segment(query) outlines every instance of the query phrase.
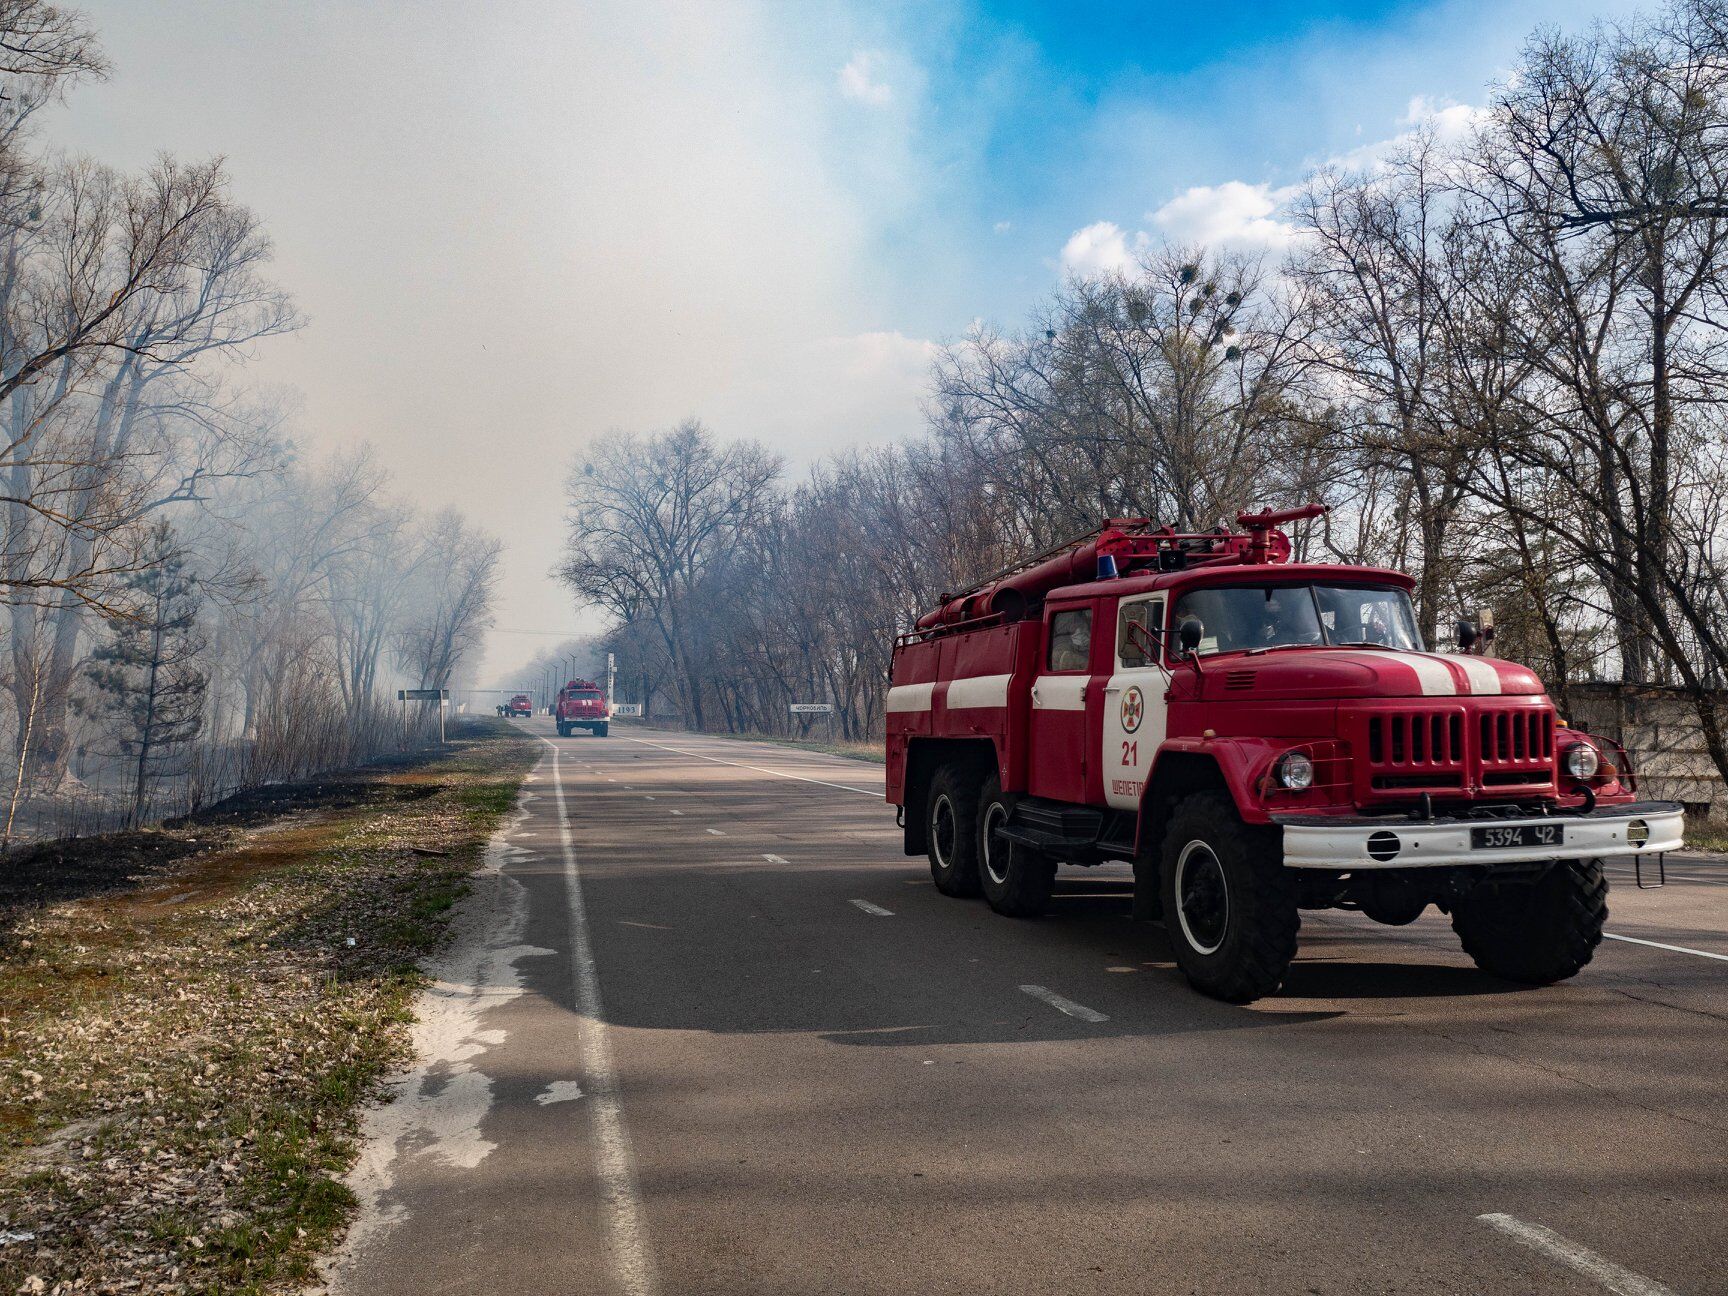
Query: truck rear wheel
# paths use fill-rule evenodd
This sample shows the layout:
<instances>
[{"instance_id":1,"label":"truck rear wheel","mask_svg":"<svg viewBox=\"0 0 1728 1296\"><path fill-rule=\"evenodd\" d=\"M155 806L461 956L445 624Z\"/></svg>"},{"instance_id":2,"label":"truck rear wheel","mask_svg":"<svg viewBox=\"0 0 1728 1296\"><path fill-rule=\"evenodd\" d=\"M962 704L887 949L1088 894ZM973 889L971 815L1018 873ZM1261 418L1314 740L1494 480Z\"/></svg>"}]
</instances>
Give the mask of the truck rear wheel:
<instances>
[{"instance_id":1,"label":"truck rear wheel","mask_svg":"<svg viewBox=\"0 0 1728 1296\"><path fill-rule=\"evenodd\" d=\"M1569 978L1588 964L1601 940L1608 913L1608 886L1601 859L1558 861L1533 883L1480 886L1453 906L1452 924L1465 951L1482 971L1510 980L1541 985Z\"/></svg>"},{"instance_id":2,"label":"truck rear wheel","mask_svg":"<svg viewBox=\"0 0 1728 1296\"><path fill-rule=\"evenodd\" d=\"M1036 917L1048 907L1056 868L1055 861L1035 849L999 838L996 833L1012 813L1014 798L1001 792L999 776L992 774L983 787L977 824L979 882L985 898L994 911L1012 917Z\"/></svg>"},{"instance_id":3,"label":"truck rear wheel","mask_svg":"<svg viewBox=\"0 0 1728 1296\"><path fill-rule=\"evenodd\" d=\"M1227 1002L1246 1003L1274 992L1282 985L1295 952L1300 919L1295 881L1284 867L1273 832L1243 823L1228 795L1210 792L1191 795L1176 805L1163 844L1161 888L1166 925L1178 965L1196 990Z\"/></svg>"},{"instance_id":4,"label":"truck rear wheel","mask_svg":"<svg viewBox=\"0 0 1728 1296\"><path fill-rule=\"evenodd\" d=\"M958 897L977 896L980 890L977 854L978 785L964 766L951 764L940 767L931 781L926 808L928 853L933 883L942 894Z\"/></svg>"}]
</instances>

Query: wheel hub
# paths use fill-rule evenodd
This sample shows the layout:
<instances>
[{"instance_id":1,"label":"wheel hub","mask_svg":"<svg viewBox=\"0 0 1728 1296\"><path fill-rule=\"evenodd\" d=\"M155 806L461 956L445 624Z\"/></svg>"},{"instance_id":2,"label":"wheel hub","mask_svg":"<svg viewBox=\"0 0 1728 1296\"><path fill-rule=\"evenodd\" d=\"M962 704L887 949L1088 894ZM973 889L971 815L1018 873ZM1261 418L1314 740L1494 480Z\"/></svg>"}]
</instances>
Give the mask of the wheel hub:
<instances>
[{"instance_id":1,"label":"wheel hub","mask_svg":"<svg viewBox=\"0 0 1728 1296\"><path fill-rule=\"evenodd\" d=\"M945 869L951 866L956 838L955 816L951 800L945 795L941 795L932 808L931 823L931 839L935 854L941 867Z\"/></svg>"},{"instance_id":2,"label":"wheel hub","mask_svg":"<svg viewBox=\"0 0 1728 1296\"><path fill-rule=\"evenodd\" d=\"M1006 816L1006 809L996 802L987 809L983 827L981 847L986 871L993 882L1000 886L1007 884L1011 857L1012 846L997 841L997 831Z\"/></svg>"},{"instance_id":3,"label":"wheel hub","mask_svg":"<svg viewBox=\"0 0 1728 1296\"><path fill-rule=\"evenodd\" d=\"M1227 881L1220 862L1211 847L1202 841L1193 841L1184 846L1178 858L1175 873L1175 896L1179 922L1184 936L1191 947L1201 954L1213 954L1223 944L1229 921L1229 898Z\"/></svg>"}]
</instances>

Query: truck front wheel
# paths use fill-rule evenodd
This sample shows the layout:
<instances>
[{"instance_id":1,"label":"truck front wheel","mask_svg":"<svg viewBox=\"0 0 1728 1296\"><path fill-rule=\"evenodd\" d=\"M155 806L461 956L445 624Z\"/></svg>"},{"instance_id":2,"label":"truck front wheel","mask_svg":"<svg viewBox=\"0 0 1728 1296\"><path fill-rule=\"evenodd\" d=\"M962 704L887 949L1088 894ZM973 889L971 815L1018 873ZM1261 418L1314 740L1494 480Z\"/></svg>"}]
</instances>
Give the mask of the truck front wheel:
<instances>
[{"instance_id":1,"label":"truck front wheel","mask_svg":"<svg viewBox=\"0 0 1728 1296\"><path fill-rule=\"evenodd\" d=\"M1177 963L1196 990L1227 1002L1246 1003L1277 991L1295 955L1299 916L1295 881L1283 866L1274 831L1243 824L1228 796L1216 792L1188 796L1175 807L1164 841L1161 877L1163 912Z\"/></svg>"},{"instance_id":2,"label":"truck front wheel","mask_svg":"<svg viewBox=\"0 0 1728 1296\"><path fill-rule=\"evenodd\" d=\"M963 766L945 765L938 770L932 780L927 799L927 847L933 883L942 894L957 897L977 896L980 890L977 854L978 785Z\"/></svg>"},{"instance_id":3,"label":"truck front wheel","mask_svg":"<svg viewBox=\"0 0 1728 1296\"><path fill-rule=\"evenodd\" d=\"M557 734L561 737L569 737L571 732L570 728L561 720L556 722Z\"/></svg>"},{"instance_id":4,"label":"truck front wheel","mask_svg":"<svg viewBox=\"0 0 1728 1296\"><path fill-rule=\"evenodd\" d=\"M1601 859L1556 861L1535 883L1479 886L1454 905L1452 923L1464 949L1482 971L1510 980L1543 986L1573 976L1589 962L1601 940L1608 913L1608 886Z\"/></svg>"},{"instance_id":5,"label":"truck front wheel","mask_svg":"<svg viewBox=\"0 0 1728 1296\"><path fill-rule=\"evenodd\" d=\"M1012 917L1036 917L1047 908L1052 890L1056 864L1040 851L999 837L996 831L1010 819L1014 799L1001 791L999 777L993 774L986 782L981 795L978 828L979 881L985 898L994 911Z\"/></svg>"},{"instance_id":6,"label":"truck front wheel","mask_svg":"<svg viewBox=\"0 0 1728 1296\"><path fill-rule=\"evenodd\" d=\"M593 727L593 733L597 736L603 738L608 736L609 730L609 723L603 722Z\"/></svg>"}]
</instances>

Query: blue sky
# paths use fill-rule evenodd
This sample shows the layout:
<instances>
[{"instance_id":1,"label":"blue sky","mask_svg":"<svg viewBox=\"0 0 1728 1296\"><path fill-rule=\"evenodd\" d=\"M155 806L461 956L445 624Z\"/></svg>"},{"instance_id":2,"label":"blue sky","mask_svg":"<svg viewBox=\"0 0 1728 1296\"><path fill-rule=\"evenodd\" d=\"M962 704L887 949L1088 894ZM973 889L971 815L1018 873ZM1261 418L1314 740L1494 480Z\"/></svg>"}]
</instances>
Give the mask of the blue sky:
<instances>
[{"instance_id":1,"label":"blue sky","mask_svg":"<svg viewBox=\"0 0 1728 1296\"><path fill-rule=\"evenodd\" d=\"M968 298L964 305L945 292L927 301L935 333L958 312L1012 317L1025 298L1047 288L1050 262L1071 232L1100 219L1136 229L1150 212L1192 187L1235 181L1280 186L1296 182L1311 165L1399 133L1415 98L1437 105L1485 103L1488 86L1506 75L1527 35L1539 25L1579 26L1577 5L1539 0L1516 5L1453 0L1446 3L1064 4L1036 0L1008 0L994 4L907 5L878 12L876 30L852 33L893 105L904 77L912 104L892 123L922 180L921 201L887 212L878 229L883 255L913 251L965 273L933 276ZM1588 12L1610 20L1637 12L1637 5L1608 1Z\"/></svg>"},{"instance_id":2,"label":"blue sky","mask_svg":"<svg viewBox=\"0 0 1728 1296\"><path fill-rule=\"evenodd\" d=\"M60 145L130 168L162 151L227 157L238 196L256 208L276 238L278 272L311 321L303 333L262 350L247 378L295 393L297 436L313 450L369 441L394 466L402 492L431 506L454 501L508 542L501 626L557 630L585 623L548 577L562 538L561 478L588 439L612 426L648 430L690 415L784 451L795 470L830 449L917 434L931 348L981 317L1012 326L1067 273L1117 261L1141 239L1211 237L1274 250L1285 234L1275 196L1317 162L1374 146L1409 128L1412 105L1455 126L1510 67L1534 26L1581 19L1560 0L1224 5L1023 0L302 0L292 4L214 0L73 0L102 30L115 75L74 93L50 125ZM499 639L492 657L502 667L528 642ZM1625 0L1595 0L1595 15L1629 14Z\"/></svg>"}]
</instances>

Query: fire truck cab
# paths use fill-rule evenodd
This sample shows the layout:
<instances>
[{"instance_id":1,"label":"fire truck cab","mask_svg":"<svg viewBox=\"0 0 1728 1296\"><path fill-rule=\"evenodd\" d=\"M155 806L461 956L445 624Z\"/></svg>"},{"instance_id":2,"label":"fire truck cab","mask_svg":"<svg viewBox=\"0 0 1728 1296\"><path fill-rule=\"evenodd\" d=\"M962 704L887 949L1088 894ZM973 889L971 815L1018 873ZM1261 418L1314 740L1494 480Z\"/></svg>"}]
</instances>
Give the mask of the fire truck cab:
<instances>
[{"instance_id":1,"label":"fire truck cab","mask_svg":"<svg viewBox=\"0 0 1728 1296\"><path fill-rule=\"evenodd\" d=\"M1375 567L1291 562L1292 544L1277 525L1325 511L1316 506L1238 516L1239 533L1180 534L1139 519L1112 519L1096 532L948 597L896 643L887 705L887 800L901 809L907 854L927 854L935 885L949 896L983 895L999 913L1029 918L1046 908L1058 864L1133 863L1135 917L1165 920L1178 965L1201 992L1243 1003L1277 990L1294 956L1301 909L1346 908L1395 926L1413 921L1431 905L1448 914L1466 952L1487 972L1538 985L1575 975L1599 944L1606 913L1605 855L1656 855L1680 846L1684 814L1677 803L1640 801L1626 754L1614 742L1569 729L1528 668L1468 652L1474 634L1460 625L1460 653L1430 653L1420 641L1407 574Z\"/></svg>"},{"instance_id":2,"label":"fire truck cab","mask_svg":"<svg viewBox=\"0 0 1728 1296\"><path fill-rule=\"evenodd\" d=\"M583 729L602 738L608 735L610 713L603 693L597 683L582 679L572 679L558 691L552 709L558 735L566 738L579 729Z\"/></svg>"}]
</instances>

